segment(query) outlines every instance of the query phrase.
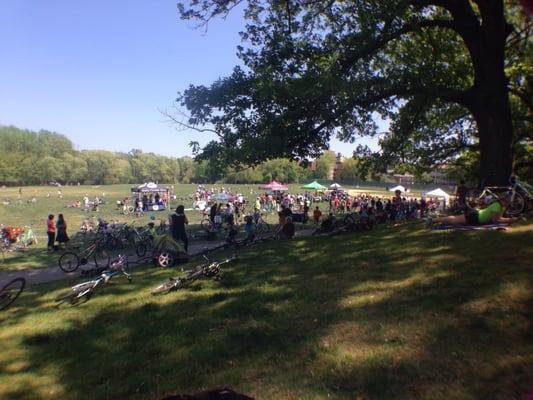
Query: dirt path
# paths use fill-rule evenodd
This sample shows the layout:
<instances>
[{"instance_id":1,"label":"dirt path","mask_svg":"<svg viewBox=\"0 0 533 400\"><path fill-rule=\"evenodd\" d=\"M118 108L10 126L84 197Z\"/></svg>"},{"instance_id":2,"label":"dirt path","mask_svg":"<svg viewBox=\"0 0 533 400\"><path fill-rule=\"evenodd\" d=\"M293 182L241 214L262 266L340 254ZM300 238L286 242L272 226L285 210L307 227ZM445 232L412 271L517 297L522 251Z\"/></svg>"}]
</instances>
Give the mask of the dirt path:
<instances>
[{"instance_id":1,"label":"dirt path","mask_svg":"<svg viewBox=\"0 0 533 400\"><path fill-rule=\"evenodd\" d=\"M0 288L12 280L18 277L24 277L28 285L31 285L43 283L70 278L75 278L80 276L80 270L70 273L65 273L56 265L44 268L29 269L14 271L0 271ZM217 249L224 244L224 241L213 241L211 242L203 242L191 243L189 247L189 252L191 256L196 256L207 250ZM131 269L138 265L151 263L150 259L146 258L140 259L136 256L128 255ZM311 229L303 229L296 232L297 237L309 236L314 231ZM95 267L88 262L87 266L79 268L89 270Z\"/></svg>"}]
</instances>

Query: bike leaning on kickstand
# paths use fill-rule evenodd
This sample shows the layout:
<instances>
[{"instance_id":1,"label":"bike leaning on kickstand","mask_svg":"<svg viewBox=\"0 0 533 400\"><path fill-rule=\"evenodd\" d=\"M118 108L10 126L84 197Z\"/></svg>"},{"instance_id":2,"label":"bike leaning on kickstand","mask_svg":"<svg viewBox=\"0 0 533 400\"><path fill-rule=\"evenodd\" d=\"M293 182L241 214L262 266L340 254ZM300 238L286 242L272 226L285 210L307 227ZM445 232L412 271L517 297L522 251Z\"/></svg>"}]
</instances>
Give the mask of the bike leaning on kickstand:
<instances>
[{"instance_id":1,"label":"bike leaning on kickstand","mask_svg":"<svg viewBox=\"0 0 533 400\"><path fill-rule=\"evenodd\" d=\"M76 271L80 265L86 265L91 257L96 268L100 266L108 266L110 262L110 257L107 251L103 247L103 243L101 239L97 239L90 244L90 245L78 252L68 251L61 255L58 261L58 265L61 270L68 273Z\"/></svg>"}]
</instances>

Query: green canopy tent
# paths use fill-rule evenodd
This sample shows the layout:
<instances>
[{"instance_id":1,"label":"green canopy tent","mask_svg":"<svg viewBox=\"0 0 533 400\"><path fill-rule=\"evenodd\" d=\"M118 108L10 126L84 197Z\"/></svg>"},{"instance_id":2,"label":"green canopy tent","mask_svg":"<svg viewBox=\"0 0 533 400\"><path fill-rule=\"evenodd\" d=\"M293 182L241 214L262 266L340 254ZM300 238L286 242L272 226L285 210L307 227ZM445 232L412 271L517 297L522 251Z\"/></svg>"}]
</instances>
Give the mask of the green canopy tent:
<instances>
[{"instance_id":1,"label":"green canopy tent","mask_svg":"<svg viewBox=\"0 0 533 400\"><path fill-rule=\"evenodd\" d=\"M320 184L319 184L316 180L312 182L301 187L303 189L309 189L318 191L320 190L324 190L328 189L324 186Z\"/></svg>"}]
</instances>

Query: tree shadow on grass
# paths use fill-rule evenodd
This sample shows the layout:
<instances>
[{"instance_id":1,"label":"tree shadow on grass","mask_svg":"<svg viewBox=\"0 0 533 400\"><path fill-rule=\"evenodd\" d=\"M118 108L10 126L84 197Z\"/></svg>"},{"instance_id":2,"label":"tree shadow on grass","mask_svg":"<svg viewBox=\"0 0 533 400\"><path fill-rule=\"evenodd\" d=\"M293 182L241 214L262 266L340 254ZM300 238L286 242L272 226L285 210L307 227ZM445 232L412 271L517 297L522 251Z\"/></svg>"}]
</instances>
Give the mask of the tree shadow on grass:
<instances>
[{"instance_id":1,"label":"tree shadow on grass","mask_svg":"<svg viewBox=\"0 0 533 400\"><path fill-rule=\"evenodd\" d=\"M143 398L156 399L169 392L192 392L200 388L226 385L261 398L317 398L321 397L350 398L360 394L379 399L398 398L428 398L475 397L481 390L490 395L482 386L491 379L489 387L498 395L523 393L524 383L508 377L524 369L529 361L505 360L507 354L515 355L524 349L523 321L516 326L495 326L501 309L484 314L468 306L478 301L488 301L502 292L502 277L509 284L529 279L526 264L502 267L481 257L479 236L431 237L433 249L428 249L427 235L407 228L402 235L389 239L387 230L368 237L347 236L333 242L328 238L308 238L289 243L264 244L243 252L240 263L227 266L222 282L203 282L183 291L158 298L148 297L129 306L123 302L107 303L84 319L71 321L65 329L25 336L23 342L29 353L29 369L45 372L52 365L65 391L64 398ZM506 242L496 235L487 237L496 252L508 250ZM131 288L116 286L107 296L127 296ZM438 258L458 249L466 250L455 261ZM12 397L31 398L33 389L29 387L13 393ZM523 312L523 299L519 298L509 315ZM511 369L502 379L497 377L497 371ZM146 281L140 280L132 290L139 290ZM483 363L493 363L494 369L482 368Z\"/></svg>"}]
</instances>

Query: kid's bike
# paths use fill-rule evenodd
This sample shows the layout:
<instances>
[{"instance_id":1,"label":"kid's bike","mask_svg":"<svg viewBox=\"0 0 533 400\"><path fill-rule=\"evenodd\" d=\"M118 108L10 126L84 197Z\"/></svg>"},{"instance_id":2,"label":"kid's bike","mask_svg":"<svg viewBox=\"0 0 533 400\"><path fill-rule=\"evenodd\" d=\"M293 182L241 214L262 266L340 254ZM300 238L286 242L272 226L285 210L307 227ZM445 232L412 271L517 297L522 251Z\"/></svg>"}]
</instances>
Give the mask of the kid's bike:
<instances>
[{"instance_id":1,"label":"kid's bike","mask_svg":"<svg viewBox=\"0 0 533 400\"><path fill-rule=\"evenodd\" d=\"M73 305L74 305L83 299L87 302L96 291L106 285L112 277L118 274L123 274L127 278L129 283L131 283L132 277L127 271L128 263L127 256L123 255L119 255L110 265L108 270L104 271L98 278L75 285L67 292L62 294L55 299L55 302L59 305L64 302L68 302Z\"/></svg>"},{"instance_id":2,"label":"kid's bike","mask_svg":"<svg viewBox=\"0 0 533 400\"><path fill-rule=\"evenodd\" d=\"M88 259L92 257L94 263L97 268L100 266L108 266L110 263L110 257L107 251L103 249L101 241L97 240L93 242L86 248L77 253L70 251L63 253L60 257L58 261L59 268L63 271L68 273L76 271L80 265L85 265L88 263Z\"/></svg>"},{"instance_id":3,"label":"kid's bike","mask_svg":"<svg viewBox=\"0 0 533 400\"><path fill-rule=\"evenodd\" d=\"M234 255L230 258L220 261L214 261L208 256L204 255L205 263L192 270L187 271L186 277L171 277L165 282L154 288L151 292L152 295L165 294L184 287L196 280L202 278L214 277L216 279L220 277L221 271L221 265L228 263L237 259L236 255Z\"/></svg>"}]
</instances>

